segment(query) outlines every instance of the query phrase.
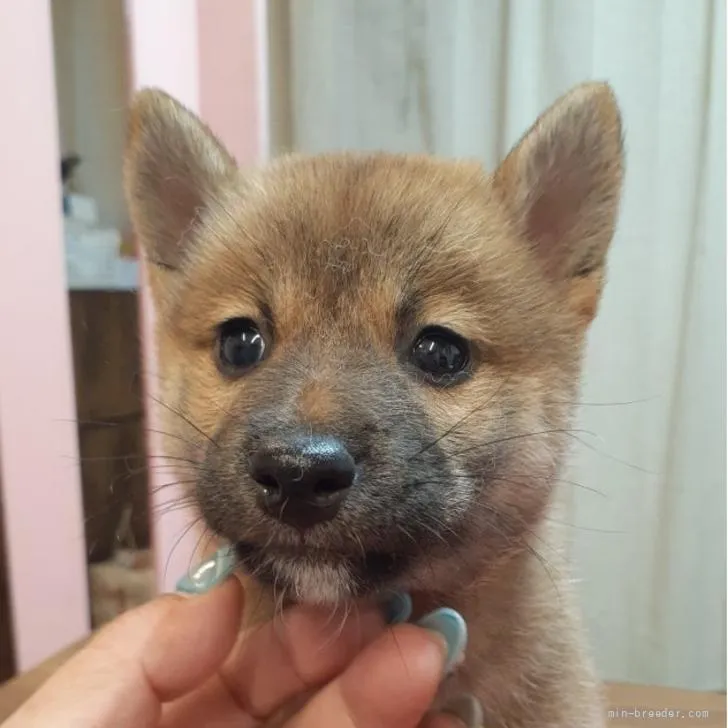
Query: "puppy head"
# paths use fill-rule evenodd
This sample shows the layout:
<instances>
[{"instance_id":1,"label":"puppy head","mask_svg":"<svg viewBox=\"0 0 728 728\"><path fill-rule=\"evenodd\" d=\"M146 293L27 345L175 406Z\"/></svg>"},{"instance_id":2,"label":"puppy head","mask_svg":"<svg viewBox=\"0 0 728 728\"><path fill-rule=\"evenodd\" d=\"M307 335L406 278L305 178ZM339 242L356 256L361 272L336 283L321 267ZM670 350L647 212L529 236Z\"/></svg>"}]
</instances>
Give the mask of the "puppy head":
<instances>
[{"instance_id":1,"label":"puppy head","mask_svg":"<svg viewBox=\"0 0 728 728\"><path fill-rule=\"evenodd\" d=\"M244 569L294 600L329 603L391 587L445 589L518 553L544 511L562 453L570 406L575 399L583 339L601 293L606 252L614 231L622 174L620 115L609 87L596 84L579 87L561 99L537 121L492 176L477 165L412 156L339 154L283 157L262 169L243 173L201 121L161 92L143 91L134 102L126 167L126 189L134 223L146 255L157 312L162 401L171 451L191 464L184 469L208 526L236 546Z\"/></svg>"}]
</instances>

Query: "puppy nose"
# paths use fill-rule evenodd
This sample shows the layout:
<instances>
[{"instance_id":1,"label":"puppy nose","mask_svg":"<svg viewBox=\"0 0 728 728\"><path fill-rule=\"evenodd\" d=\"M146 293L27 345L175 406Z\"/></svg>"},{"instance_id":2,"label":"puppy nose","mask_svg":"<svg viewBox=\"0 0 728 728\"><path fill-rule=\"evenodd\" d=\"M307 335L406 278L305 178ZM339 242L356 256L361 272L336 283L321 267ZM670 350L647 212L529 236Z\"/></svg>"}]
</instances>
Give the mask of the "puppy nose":
<instances>
[{"instance_id":1,"label":"puppy nose","mask_svg":"<svg viewBox=\"0 0 728 728\"><path fill-rule=\"evenodd\" d=\"M250 475L259 486L258 495L259 502L265 511L283 522L302 530L308 529L314 525L334 518L354 481L356 473L355 461L340 440L328 436L313 436L309 437L297 437L280 444L261 448L250 458Z\"/></svg>"}]
</instances>

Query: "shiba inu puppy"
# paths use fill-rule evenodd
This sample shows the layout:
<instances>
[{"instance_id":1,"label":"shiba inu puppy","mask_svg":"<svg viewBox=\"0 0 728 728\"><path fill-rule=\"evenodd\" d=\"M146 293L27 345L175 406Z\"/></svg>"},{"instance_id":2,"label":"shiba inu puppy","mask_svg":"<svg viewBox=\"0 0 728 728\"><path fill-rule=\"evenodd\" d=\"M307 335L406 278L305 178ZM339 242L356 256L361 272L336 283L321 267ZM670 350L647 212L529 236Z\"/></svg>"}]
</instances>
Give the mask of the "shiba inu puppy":
<instances>
[{"instance_id":1,"label":"shiba inu puppy","mask_svg":"<svg viewBox=\"0 0 728 728\"><path fill-rule=\"evenodd\" d=\"M209 528L236 548L242 570L266 593L290 601L333 605L395 588L411 592L417 612L443 605L457 608L469 622L469 655L444 690L471 691L482 701L488 727L601 725L603 713L564 571L542 546L569 436L571 410L577 398L583 345L604 284L606 254L615 229L623 172L620 112L608 85L587 84L570 91L541 116L492 175L477 163L393 154L286 155L260 169L242 170L198 118L160 91L143 91L133 104L125 183L134 225L146 256L158 319L157 336L166 432L177 433L167 450L193 473L191 491Z\"/></svg>"}]
</instances>

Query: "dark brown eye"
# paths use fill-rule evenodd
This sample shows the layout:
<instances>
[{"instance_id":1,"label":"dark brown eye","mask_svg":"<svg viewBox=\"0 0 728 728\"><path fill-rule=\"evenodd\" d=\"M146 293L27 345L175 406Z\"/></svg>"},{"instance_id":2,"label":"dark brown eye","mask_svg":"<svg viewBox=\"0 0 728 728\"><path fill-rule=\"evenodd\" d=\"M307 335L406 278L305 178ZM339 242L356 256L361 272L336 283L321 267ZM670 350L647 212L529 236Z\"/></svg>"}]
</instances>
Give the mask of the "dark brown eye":
<instances>
[{"instance_id":1,"label":"dark brown eye","mask_svg":"<svg viewBox=\"0 0 728 728\"><path fill-rule=\"evenodd\" d=\"M241 374L261 361L266 349L265 340L254 322L247 318L237 318L226 321L219 327L218 340L218 355L220 363L226 373L235 374Z\"/></svg>"},{"instance_id":2,"label":"dark brown eye","mask_svg":"<svg viewBox=\"0 0 728 728\"><path fill-rule=\"evenodd\" d=\"M468 344L462 337L447 329L439 327L429 327L420 333L413 347L411 356L413 364L436 381L448 382L465 371L469 363L470 357Z\"/></svg>"}]
</instances>

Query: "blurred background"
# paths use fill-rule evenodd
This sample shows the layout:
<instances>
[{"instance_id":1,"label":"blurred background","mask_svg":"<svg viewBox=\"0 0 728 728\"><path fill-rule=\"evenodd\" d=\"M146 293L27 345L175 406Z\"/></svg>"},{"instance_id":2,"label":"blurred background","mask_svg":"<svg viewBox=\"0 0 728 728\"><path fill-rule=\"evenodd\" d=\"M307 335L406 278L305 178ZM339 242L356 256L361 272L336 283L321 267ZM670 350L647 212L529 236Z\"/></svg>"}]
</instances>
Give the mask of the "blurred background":
<instances>
[{"instance_id":1,"label":"blurred background","mask_svg":"<svg viewBox=\"0 0 728 728\"><path fill-rule=\"evenodd\" d=\"M601 312L591 332L577 425L587 433L575 440L565 494L578 587L600 672L605 679L710 690L726 690L726 322L725 318L726 130L725 2L719 0L251 0L24 0L24 4L0 3L0 89L3 93L0 228L0 679L29 668L116 614L149 598L189 563L199 539L155 489L169 476L153 428L154 364L149 346L151 318L122 196L121 171L128 99L135 88L154 82L199 111L245 166L291 150L380 149L476 158L492 170L541 111L573 85L591 79L610 81L623 109L627 152L626 190ZM27 342L42 344L44 357L29 349Z\"/></svg>"}]
</instances>

